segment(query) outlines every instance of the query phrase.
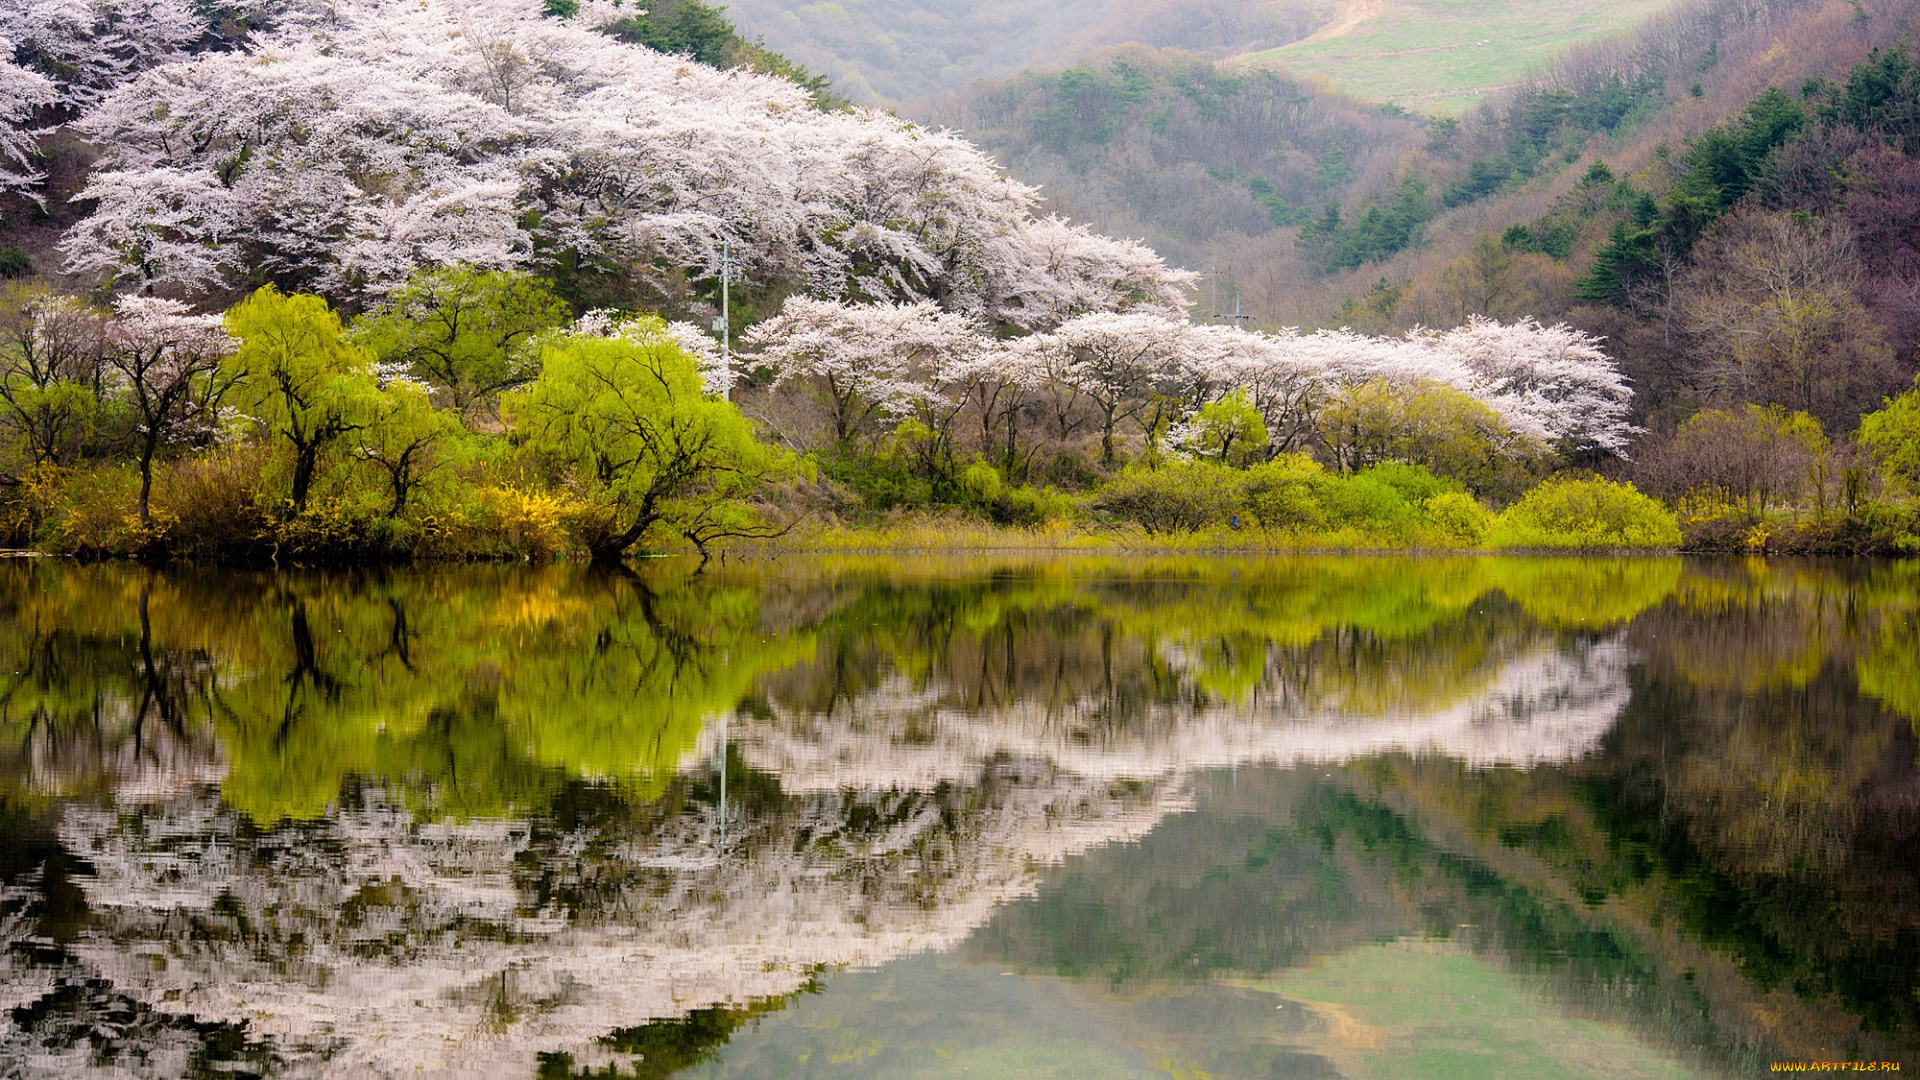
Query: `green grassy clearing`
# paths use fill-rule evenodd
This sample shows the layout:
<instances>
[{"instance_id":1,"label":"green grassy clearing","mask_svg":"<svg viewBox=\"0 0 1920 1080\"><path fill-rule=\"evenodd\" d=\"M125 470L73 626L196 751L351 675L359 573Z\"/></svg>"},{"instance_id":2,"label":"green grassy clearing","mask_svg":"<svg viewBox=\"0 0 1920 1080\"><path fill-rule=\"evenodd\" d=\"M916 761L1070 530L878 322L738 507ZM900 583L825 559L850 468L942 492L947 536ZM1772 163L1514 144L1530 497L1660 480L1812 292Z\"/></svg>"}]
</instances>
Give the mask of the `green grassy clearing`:
<instances>
[{"instance_id":1,"label":"green grassy clearing","mask_svg":"<svg viewBox=\"0 0 1920 1080\"><path fill-rule=\"evenodd\" d=\"M1241 63L1283 68L1295 74L1320 78L1339 89L1370 100L1391 102L1434 114L1459 114L1493 92L1516 81L1571 46L1629 28L1668 5L1662 0L1625 0L1598 6L1561 0L1391 0L1385 3L1350 0L1326 36L1239 57Z\"/></svg>"}]
</instances>

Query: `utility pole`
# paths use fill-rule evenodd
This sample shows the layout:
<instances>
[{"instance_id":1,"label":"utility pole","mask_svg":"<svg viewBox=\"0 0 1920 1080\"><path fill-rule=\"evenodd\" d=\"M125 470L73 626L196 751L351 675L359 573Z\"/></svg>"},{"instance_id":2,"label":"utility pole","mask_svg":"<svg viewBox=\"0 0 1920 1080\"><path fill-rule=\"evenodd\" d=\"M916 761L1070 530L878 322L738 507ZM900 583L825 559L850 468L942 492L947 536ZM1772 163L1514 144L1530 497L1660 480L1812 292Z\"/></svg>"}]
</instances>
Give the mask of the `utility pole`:
<instances>
[{"instance_id":1,"label":"utility pole","mask_svg":"<svg viewBox=\"0 0 1920 1080\"><path fill-rule=\"evenodd\" d=\"M1233 315L1217 314L1213 318L1231 320L1231 325L1238 328L1242 321L1250 322L1254 320L1255 316L1251 314L1241 314L1241 299L1237 288L1234 295L1235 302Z\"/></svg>"}]
</instances>

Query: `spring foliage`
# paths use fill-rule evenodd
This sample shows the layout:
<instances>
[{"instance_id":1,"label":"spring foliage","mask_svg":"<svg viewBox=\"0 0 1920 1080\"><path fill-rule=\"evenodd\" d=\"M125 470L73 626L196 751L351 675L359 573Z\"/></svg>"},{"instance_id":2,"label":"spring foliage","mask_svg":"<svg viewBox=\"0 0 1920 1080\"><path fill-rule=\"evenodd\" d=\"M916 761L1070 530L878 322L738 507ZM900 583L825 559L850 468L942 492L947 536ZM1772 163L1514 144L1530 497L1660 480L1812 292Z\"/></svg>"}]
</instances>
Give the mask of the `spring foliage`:
<instances>
[{"instance_id":1,"label":"spring foliage","mask_svg":"<svg viewBox=\"0 0 1920 1080\"><path fill-rule=\"evenodd\" d=\"M757 441L750 426L731 404L705 396L697 363L667 335L665 324L654 319L651 339L629 334L619 339L569 336L553 340L542 349L540 378L506 398L503 409L531 449L564 471L588 503L580 525L586 545L597 559L618 558L656 527L684 537L702 547L719 536L759 535L765 528L758 515L742 501L762 484L800 474L799 460Z\"/></svg>"}]
</instances>

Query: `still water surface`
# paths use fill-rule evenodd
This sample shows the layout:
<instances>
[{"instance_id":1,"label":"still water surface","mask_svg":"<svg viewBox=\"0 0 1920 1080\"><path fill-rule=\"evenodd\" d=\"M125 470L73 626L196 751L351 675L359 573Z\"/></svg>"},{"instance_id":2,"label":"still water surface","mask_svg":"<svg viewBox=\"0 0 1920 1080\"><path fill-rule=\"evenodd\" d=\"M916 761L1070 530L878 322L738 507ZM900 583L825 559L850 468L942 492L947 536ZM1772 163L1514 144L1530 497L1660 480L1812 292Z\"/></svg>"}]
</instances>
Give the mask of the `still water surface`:
<instances>
[{"instance_id":1,"label":"still water surface","mask_svg":"<svg viewBox=\"0 0 1920 1080\"><path fill-rule=\"evenodd\" d=\"M1775 1061L1879 1061L1920 1068L1920 630L1920 567L1908 564L1487 559L992 559L937 563L851 559L769 561L710 570L655 563L630 574L495 567L351 575L176 573L33 562L0 567L0 1076L697 1077L1703 1077L1760 1075Z\"/></svg>"}]
</instances>

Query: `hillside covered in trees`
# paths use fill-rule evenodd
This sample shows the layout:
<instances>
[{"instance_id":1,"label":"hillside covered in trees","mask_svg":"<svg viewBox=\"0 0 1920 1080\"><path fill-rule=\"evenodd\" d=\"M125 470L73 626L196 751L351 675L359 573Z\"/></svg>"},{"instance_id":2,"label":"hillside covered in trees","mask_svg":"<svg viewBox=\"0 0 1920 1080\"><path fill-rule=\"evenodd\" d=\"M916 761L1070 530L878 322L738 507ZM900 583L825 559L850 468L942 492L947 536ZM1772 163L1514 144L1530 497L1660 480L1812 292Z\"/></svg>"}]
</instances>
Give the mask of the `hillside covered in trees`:
<instances>
[{"instance_id":1,"label":"hillside covered in trees","mask_svg":"<svg viewBox=\"0 0 1920 1080\"><path fill-rule=\"evenodd\" d=\"M873 0L857 4L820 3L809 0L732 0L727 9L752 34L776 43L777 48L830 78L840 91L865 104L894 106L916 115L924 101L981 79L1007 78L1027 69L1046 69L1104 48L1134 43L1186 50L1216 58L1299 40L1327 21L1325 6L1296 0L1134 0L1128 3L1082 0L1037 4L998 0Z\"/></svg>"},{"instance_id":2,"label":"hillside covered in trees","mask_svg":"<svg viewBox=\"0 0 1920 1080\"><path fill-rule=\"evenodd\" d=\"M1632 160L1631 142L1711 96L1617 70L1661 41L1670 78L1695 44L1739 71L1758 37L1825 17L1815 0L1691 8L1675 34L1584 61L1468 123L1444 123L1337 98L1267 73L1228 74L1196 58L1138 50L968 99L1005 139L1038 133L1034 167L1096 181L1088 200L1159 220L1182 207L1186 261L1227 230L1238 245L1211 281L1060 215L962 136L850 105L692 0L643 15L613 3L275 5L209 13L176 0L49 0L8 23L7 264L18 279L0 297L0 496L9 543L91 554L472 558L695 547L800 534L827 545L928 511L1053 540L1293 547L1787 546L1890 550L1917 535L1906 494L1920 478L1920 396L1883 401L1908 379L1900 251L1878 241L1872 199L1897 199L1916 81L1904 45L1869 52L1830 79L1750 91L1736 115ZM1266 330L1190 318L1241 291ZM1259 308L1282 297L1312 315L1290 330ZM1242 260L1267 252L1257 272L1295 287L1263 294Z\"/></svg>"},{"instance_id":3,"label":"hillside covered in trees","mask_svg":"<svg viewBox=\"0 0 1920 1080\"><path fill-rule=\"evenodd\" d=\"M1912 37L1919 11L1913 4L1698 0L1676 6L1629 35L1573 50L1509 96L1459 119L1432 119L1331 96L1267 72L1236 70L1191 56L1143 51L1109 53L1055 74L1031 74L952 97L941 109L1075 216L1147 240L1191 267L1220 269L1202 293L1202 318L1240 302L1258 326L1347 326L1373 334L1458 324L1472 317L1560 319L1605 340L1636 391L1635 411L1652 433L1625 472L1676 496L1704 482L1684 443L1666 444L1695 413L1747 430L1750 442L1780 446L1746 407L1806 414L1834 444L1851 440L1862 417L1913 379L1917 320L1907 192L1916 176ZM1767 483L1803 493L1807 483L1780 475Z\"/></svg>"}]
</instances>

